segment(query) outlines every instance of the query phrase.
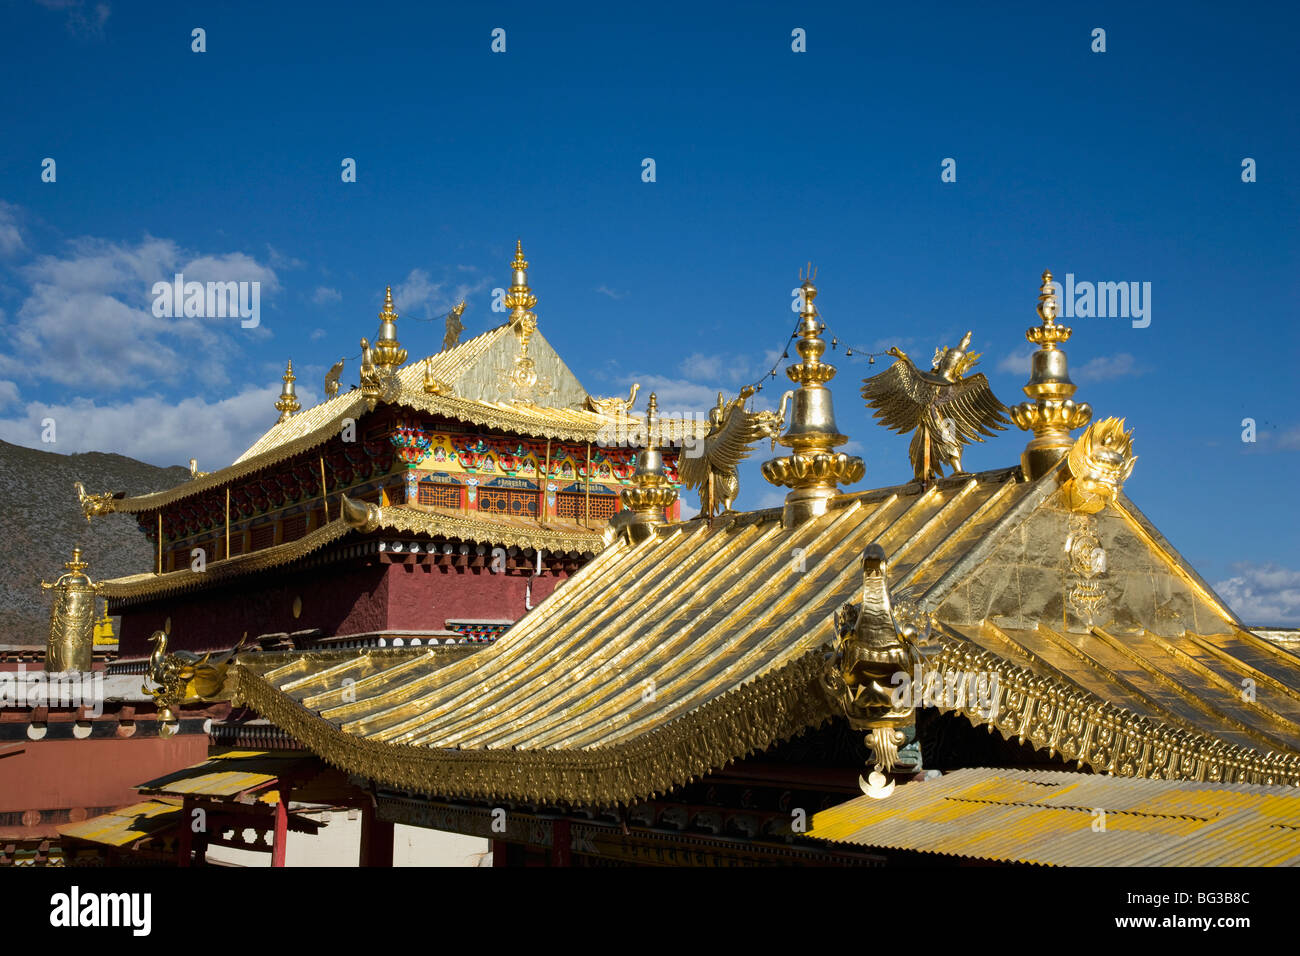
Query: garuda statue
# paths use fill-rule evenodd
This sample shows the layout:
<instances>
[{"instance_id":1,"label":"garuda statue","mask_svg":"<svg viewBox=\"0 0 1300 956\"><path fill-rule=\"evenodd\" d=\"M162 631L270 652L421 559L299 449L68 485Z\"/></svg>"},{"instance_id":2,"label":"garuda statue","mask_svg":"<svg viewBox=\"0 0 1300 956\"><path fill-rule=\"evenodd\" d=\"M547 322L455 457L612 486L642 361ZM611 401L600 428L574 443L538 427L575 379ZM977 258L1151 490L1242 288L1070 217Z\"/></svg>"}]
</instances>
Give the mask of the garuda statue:
<instances>
[{"instance_id":1,"label":"garuda statue","mask_svg":"<svg viewBox=\"0 0 1300 956\"><path fill-rule=\"evenodd\" d=\"M973 334L968 331L956 348L936 348L931 371L921 371L905 353L895 347L888 350L897 360L887 371L863 381L862 396L882 424L900 434L916 431L908 450L916 479L922 482L942 476L942 466L949 466L954 474L963 474L961 459L964 445L993 435L992 429L1004 430L1009 422L1005 414L1008 410L993 394L983 373L965 377L965 373L977 363L979 353L966 353Z\"/></svg>"},{"instance_id":2,"label":"garuda statue","mask_svg":"<svg viewBox=\"0 0 1300 956\"><path fill-rule=\"evenodd\" d=\"M780 412L748 412L743 406L755 390L747 385L736 399L727 404L719 392L717 404L709 413L710 431L697 447L686 446L679 459L678 469L682 484L700 493L700 513L709 518L716 512L730 511L739 490L737 464L749 456L753 445L763 437L774 438L780 431L789 394L784 398Z\"/></svg>"}]
</instances>

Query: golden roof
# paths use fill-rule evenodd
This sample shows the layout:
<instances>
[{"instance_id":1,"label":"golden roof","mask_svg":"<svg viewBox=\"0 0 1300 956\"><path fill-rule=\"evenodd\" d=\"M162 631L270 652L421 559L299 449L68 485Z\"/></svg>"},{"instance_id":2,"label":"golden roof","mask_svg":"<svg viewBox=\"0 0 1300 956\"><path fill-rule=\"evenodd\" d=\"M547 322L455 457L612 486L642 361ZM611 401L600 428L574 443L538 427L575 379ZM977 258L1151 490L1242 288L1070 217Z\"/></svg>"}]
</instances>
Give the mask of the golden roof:
<instances>
[{"instance_id":1,"label":"golden roof","mask_svg":"<svg viewBox=\"0 0 1300 956\"><path fill-rule=\"evenodd\" d=\"M1064 866L1271 866L1300 864L1300 793L1293 787L1119 778L1066 772L973 768L959 770L930 781L904 783L885 800L863 796L814 815L809 837L830 842L931 853L1004 862Z\"/></svg>"},{"instance_id":2,"label":"golden roof","mask_svg":"<svg viewBox=\"0 0 1300 956\"><path fill-rule=\"evenodd\" d=\"M1061 546L1071 514L1060 507L1059 466L1036 482L1024 482L1017 468L835 497L823 515L786 527L777 509L663 526L638 545L618 540L485 651L445 667L429 655L377 670L365 653L315 675L294 669L291 683L237 665L237 696L336 766L399 787L452 796L597 804L631 801L670 789L824 721L832 712L817 684L835 611L858 590L858 556L873 542L890 554L890 590L937 617L929 664L941 674L963 669L999 673L1003 695L993 728L1103 772L1181 778L1300 783L1300 700L1300 659L1244 632L1124 497L1095 520L1098 539L1112 548L1109 571L1118 625L1081 630L1063 604L1072 554ZM1255 700L1224 699L1248 675L1260 688ZM936 704L980 722L956 702Z\"/></svg>"},{"instance_id":3,"label":"golden roof","mask_svg":"<svg viewBox=\"0 0 1300 956\"><path fill-rule=\"evenodd\" d=\"M519 400L501 401L463 396L456 387L468 376L495 373L481 368L482 359L495 349L514 348L515 332L505 324L431 357L433 376L457 389L453 394L430 394L424 390L425 363L415 363L397 371L398 390L379 402L475 425L531 437L598 443L612 435L625 434L629 419L580 407L546 407ZM358 389L327 399L275 424L230 466L160 492L110 500L107 510L123 513L145 513L197 494L226 486L233 481L314 448L339 435L345 418L358 421L368 413L366 400ZM660 419L659 437L664 444L681 444L685 438L703 437L708 429L707 421L691 419ZM539 331L533 333L532 354L540 358L549 349Z\"/></svg>"}]
</instances>

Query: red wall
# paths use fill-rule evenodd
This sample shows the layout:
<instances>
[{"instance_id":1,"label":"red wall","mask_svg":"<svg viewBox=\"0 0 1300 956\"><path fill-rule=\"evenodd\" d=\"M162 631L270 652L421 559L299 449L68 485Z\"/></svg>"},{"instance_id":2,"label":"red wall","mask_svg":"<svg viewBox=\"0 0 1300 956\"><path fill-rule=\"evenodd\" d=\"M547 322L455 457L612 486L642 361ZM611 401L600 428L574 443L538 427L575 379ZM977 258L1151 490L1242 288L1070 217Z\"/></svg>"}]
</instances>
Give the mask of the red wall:
<instances>
[{"instance_id":1,"label":"red wall","mask_svg":"<svg viewBox=\"0 0 1300 956\"><path fill-rule=\"evenodd\" d=\"M231 646L246 631L251 639L263 634L320 628L325 637L387 630L443 630L447 619L488 619L517 620L525 616L525 591L531 579L533 606L548 597L565 575L494 574L486 569L447 568L428 565L375 563L368 566L352 567L337 565L289 574L268 572L245 579L241 587L225 586L178 595L146 605L121 608L120 651L122 658L146 657L152 648L147 637L170 617L172 622L169 650L217 651ZM295 597L302 598L302 615L295 619L291 613Z\"/></svg>"}]
</instances>

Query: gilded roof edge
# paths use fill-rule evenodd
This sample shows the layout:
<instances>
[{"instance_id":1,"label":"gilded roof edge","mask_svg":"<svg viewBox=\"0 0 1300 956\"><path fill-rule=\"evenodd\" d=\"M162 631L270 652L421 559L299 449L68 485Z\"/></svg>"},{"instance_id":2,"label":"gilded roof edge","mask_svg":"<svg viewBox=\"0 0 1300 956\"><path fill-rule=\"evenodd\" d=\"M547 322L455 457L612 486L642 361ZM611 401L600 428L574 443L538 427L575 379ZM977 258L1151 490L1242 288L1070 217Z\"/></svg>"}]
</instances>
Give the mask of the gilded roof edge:
<instances>
[{"instance_id":1,"label":"gilded roof edge","mask_svg":"<svg viewBox=\"0 0 1300 956\"><path fill-rule=\"evenodd\" d=\"M287 542L247 554L207 563L203 572L197 572L187 568L161 574L151 573L139 574L101 581L101 596L114 599L136 598L204 587L248 574L276 567L311 553L343 536L355 528L342 516L292 542Z\"/></svg>"},{"instance_id":2,"label":"gilded roof edge","mask_svg":"<svg viewBox=\"0 0 1300 956\"><path fill-rule=\"evenodd\" d=\"M662 727L630 742L581 750L454 750L385 743L348 734L236 663L234 704L250 706L334 767L400 789L451 797L499 799L591 806L625 804L662 793L822 723L832 715L816 680L824 661L820 648L713 700Z\"/></svg>"},{"instance_id":3,"label":"gilded roof edge","mask_svg":"<svg viewBox=\"0 0 1300 956\"><path fill-rule=\"evenodd\" d=\"M1205 732L1183 729L1115 705L1075 685L1064 675L1040 676L977 645L946 626L935 631L942 650L930 664L941 674L997 674L998 696L992 715L981 714L977 700L966 706L939 706L942 711L961 715L976 726L989 725L1006 739L1030 743L1035 747L1091 767L1094 771L1121 776L1300 786L1300 753L1262 752L1252 748L1230 744Z\"/></svg>"},{"instance_id":4,"label":"gilded roof edge","mask_svg":"<svg viewBox=\"0 0 1300 956\"><path fill-rule=\"evenodd\" d=\"M510 526L500 523L424 512L399 506L381 507L378 522L379 529L411 533L437 535L484 544L512 546L552 551L599 552L605 546L602 533L594 531L587 533L565 531L544 527Z\"/></svg>"}]
</instances>

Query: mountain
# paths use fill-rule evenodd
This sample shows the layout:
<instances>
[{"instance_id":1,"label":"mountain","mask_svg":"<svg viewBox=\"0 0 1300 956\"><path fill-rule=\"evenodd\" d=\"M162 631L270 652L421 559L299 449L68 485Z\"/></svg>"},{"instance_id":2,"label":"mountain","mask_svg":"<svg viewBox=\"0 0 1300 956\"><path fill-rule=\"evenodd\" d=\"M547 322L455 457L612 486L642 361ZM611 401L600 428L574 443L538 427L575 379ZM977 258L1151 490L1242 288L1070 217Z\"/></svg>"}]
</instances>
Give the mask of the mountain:
<instances>
[{"instance_id":1,"label":"mountain","mask_svg":"<svg viewBox=\"0 0 1300 956\"><path fill-rule=\"evenodd\" d=\"M81 545L92 581L151 570L154 565L153 547L139 530L133 515L98 516L88 525L79 506L73 482L81 479L89 494L110 490L135 495L172 487L189 478L188 469L180 467L161 468L118 455L94 452L66 455L0 442L0 494L10 504L0 515L0 644L46 644L51 594L39 588L41 578L51 583L63 572L74 545Z\"/></svg>"}]
</instances>

